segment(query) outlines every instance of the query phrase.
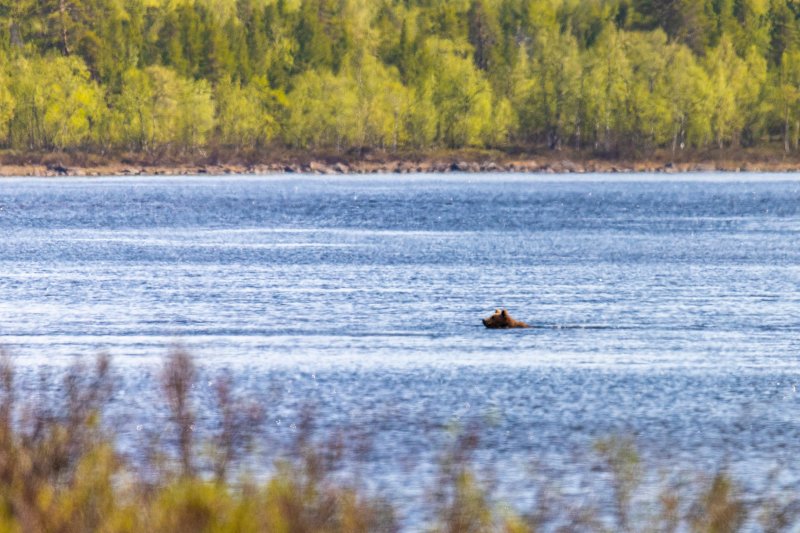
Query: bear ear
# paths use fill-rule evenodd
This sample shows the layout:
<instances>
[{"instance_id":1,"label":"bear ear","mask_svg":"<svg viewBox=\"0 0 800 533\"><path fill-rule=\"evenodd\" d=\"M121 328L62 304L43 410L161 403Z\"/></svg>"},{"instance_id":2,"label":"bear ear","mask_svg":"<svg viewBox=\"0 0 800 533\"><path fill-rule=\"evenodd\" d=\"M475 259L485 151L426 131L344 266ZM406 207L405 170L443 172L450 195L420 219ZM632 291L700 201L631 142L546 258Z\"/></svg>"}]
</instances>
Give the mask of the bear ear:
<instances>
[{"instance_id":1,"label":"bear ear","mask_svg":"<svg viewBox=\"0 0 800 533\"><path fill-rule=\"evenodd\" d=\"M506 317L507 313L506 309L503 309L501 313L504 317L505 315Z\"/></svg>"},{"instance_id":2,"label":"bear ear","mask_svg":"<svg viewBox=\"0 0 800 533\"><path fill-rule=\"evenodd\" d=\"M495 309L495 314L500 314L500 310L499 309Z\"/></svg>"}]
</instances>

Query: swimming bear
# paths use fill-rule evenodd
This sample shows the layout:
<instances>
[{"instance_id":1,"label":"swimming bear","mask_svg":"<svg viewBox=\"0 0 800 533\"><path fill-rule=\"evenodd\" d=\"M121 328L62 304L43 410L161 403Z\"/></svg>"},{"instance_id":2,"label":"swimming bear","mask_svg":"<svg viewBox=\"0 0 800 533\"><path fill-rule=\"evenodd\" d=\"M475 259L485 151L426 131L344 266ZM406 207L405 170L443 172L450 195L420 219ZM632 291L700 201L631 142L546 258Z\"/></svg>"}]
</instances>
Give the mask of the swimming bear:
<instances>
[{"instance_id":1,"label":"swimming bear","mask_svg":"<svg viewBox=\"0 0 800 533\"><path fill-rule=\"evenodd\" d=\"M513 319L508 313L505 308L501 310L495 310L494 314L488 318L483 319L482 321L486 328L493 329L527 328L530 327L526 323Z\"/></svg>"}]
</instances>

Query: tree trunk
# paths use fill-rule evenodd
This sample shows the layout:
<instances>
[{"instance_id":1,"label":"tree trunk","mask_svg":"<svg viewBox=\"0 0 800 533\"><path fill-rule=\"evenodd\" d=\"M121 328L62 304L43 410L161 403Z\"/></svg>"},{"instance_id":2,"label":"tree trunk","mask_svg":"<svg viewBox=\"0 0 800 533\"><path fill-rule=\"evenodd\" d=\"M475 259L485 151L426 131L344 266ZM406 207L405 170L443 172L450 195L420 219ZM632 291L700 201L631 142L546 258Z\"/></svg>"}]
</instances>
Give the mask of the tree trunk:
<instances>
[{"instance_id":1,"label":"tree trunk","mask_svg":"<svg viewBox=\"0 0 800 533\"><path fill-rule=\"evenodd\" d=\"M785 108L784 127L784 147L785 153L790 153L789 126L789 108L788 104Z\"/></svg>"},{"instance_id":2,"label":"tree trunk","mask_svg":"<svg viewBox=\"0 0 800 533\"><path fill-rule=\"evenodd\" d=\"M68 56L70 55L69 38L68 34L67 25L68 11L67 0L59 0L59 12L61 23L61 28L62 50L63 55Z\"/></svg>"}]
</instances>

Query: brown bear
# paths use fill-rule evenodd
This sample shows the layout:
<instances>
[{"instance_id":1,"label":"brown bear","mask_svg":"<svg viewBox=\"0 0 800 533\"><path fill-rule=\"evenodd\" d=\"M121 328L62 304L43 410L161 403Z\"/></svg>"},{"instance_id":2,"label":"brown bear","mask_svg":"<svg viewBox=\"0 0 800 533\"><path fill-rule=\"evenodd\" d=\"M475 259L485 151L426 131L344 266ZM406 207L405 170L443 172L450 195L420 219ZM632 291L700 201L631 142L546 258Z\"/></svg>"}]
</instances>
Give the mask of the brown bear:
<instances>
[{"instance_id":1,"label":"brown bear","mask_svg":"<svg viewBox=\"0 0 800 533\"><path fill-rule=\"evenodd\" d=\"M530 327L526 323L513 319L508 313L505 308L501 310L495 310L494 314L488 318L483 319L482 321L486 328L493 329L527 328Z\"/></svg>"}]
</instances>

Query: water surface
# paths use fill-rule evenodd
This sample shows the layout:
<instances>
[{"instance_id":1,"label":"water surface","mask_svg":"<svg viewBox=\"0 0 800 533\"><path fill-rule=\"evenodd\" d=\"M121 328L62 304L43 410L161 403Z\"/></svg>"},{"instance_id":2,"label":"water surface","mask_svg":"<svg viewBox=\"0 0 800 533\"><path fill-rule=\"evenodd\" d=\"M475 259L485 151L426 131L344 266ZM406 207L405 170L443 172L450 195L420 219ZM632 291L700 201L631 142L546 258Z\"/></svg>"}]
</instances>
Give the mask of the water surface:
<instances>
[{"instance_id":1,"label":"water surface","mask_svg":"<svg viewBox=\"0 0 800 533\"><path fill-rule=\"evenodd\" d=\"M0 338L30 382L43 367L55 373L79 356L105 351L112 355L122 384L115 400L122 435L165 426L155 378L165 350L178 341L195 355L210 379L221 369L230 373L244 391L270 396L270 435L281 442L291 438L299 408L311 403L321 428L341 428L369 436L376 446L358 458L378 484L413 497L425 494L443 432L455 422L477 419L487 421L478 461L495 469L508 488L524 482L533 458L562 474L576 470L596 439L612 434L634 435L649 458L679 467L712 469L727 463L746 482L758 488L770 470L781 468L784 488L798 487L800 438L800 183L795 176L698 174L669 181L643 174L620 179L490 175L396 177L17 179L0 181ZM479 320L501 306L537 327L518 331L486 331ZM198 393L207 402L205 380Z\"/></svg>"}]
</instances>

